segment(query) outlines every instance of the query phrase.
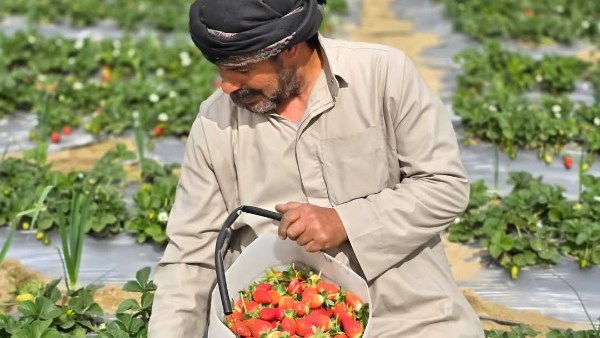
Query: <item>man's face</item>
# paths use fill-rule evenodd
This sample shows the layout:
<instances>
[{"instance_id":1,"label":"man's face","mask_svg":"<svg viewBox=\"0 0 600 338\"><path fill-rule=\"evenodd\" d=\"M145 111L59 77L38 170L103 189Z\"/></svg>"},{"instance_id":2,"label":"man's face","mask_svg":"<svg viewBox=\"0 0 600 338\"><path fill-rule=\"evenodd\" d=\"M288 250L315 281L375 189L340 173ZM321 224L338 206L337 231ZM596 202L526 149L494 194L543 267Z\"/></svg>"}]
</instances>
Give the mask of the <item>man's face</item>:
<instances>
[{"instance_id":1,"label":"man's face","mask_svg":"<svg viewBox=\"0 0 600 338\"><path fill-rule=\"evenodd\" d=\"M219 67L219 73L222 79L221 86L224 92L230 95L234 103L239 106L252 112L261 114L276 113L281 105L287 100L299 95L300 87L300 83L295 68L284 67L277 58L275 58L238 68L227 68Z\"/></svg>"}]
</instances>

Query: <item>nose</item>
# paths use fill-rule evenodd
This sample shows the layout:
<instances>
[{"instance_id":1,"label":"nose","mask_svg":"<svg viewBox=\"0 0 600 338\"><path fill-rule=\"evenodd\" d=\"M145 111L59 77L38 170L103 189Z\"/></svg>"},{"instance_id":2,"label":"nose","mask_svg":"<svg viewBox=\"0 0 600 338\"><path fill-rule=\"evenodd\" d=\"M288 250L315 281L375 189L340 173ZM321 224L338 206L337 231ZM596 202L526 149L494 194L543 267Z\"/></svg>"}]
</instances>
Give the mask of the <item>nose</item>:
<instances>
[{"instance_id":1,"label":"nose","mask_svg":"<svg viewBox=\"0 0 600 338\"><path fill-rule=\"evenodd\" d=\"M227 80L223 79L221 83L221 88L223 91L225 93L229 95L230 94L241 88L240 84L238 82L234 82L230 80Z\"/></svg>"}]
</instances>

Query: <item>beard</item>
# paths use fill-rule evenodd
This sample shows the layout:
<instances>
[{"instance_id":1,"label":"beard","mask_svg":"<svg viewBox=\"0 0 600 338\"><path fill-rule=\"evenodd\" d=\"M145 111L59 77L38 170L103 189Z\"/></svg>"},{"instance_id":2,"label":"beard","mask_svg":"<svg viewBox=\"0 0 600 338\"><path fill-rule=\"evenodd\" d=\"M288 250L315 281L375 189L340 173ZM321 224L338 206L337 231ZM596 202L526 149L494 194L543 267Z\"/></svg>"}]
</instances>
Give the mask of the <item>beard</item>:
<instances>
[{"instance_id":1,"label":"beard","mask_svg":"<svg viewBox=\"0 0 600 338\"><path fill-rule=\"evenodd\" d=\"M296 74L296 69L284 68L277 64L278 74L277 81L274 93L270 95L266 95L263 91L257 89L247 88L243 88L231 93L232 101L238 106L258 114L267 114L276 113L281 104L287 100L300 94L300 82Z\"/></svg>"}]
</instances>

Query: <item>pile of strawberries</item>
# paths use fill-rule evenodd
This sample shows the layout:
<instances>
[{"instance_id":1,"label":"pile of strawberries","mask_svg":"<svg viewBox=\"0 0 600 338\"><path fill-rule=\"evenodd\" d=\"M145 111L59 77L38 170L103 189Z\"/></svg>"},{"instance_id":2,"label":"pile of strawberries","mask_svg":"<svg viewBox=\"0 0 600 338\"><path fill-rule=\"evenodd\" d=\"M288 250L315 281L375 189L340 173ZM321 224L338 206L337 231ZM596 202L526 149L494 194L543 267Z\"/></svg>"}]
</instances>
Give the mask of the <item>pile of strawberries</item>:
<instances>
[{"instance_id":1,"label":"pile of strawberries","mask_svg":"<svg viewBox=\"0 0 600 338\"><path fill-rule=\"evenodd\" d=\"M282 272L274 268L270 268L258 283L254 283L240 293L240 297L233 305L234 312L225 318L224 323L236 334L241 337L270 338L360 338L366 326L369 314L368 304L364 303L354 294L348 290L343 290L337 285L323 280L320 275L307 268L297 269L293 263Z\"/></svg>"}]
</instances>

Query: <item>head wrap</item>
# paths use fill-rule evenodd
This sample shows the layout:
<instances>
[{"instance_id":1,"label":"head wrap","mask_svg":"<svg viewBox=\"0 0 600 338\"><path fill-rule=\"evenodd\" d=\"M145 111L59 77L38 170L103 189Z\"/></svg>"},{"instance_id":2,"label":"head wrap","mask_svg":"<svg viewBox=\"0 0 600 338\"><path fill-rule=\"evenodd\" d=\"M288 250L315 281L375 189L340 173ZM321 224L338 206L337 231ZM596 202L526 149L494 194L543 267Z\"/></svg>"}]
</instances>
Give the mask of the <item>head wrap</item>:
<instances>
[{"instance_id":1,"label":"head wrap","mask_svg":"<svg viewBox=\"0 0 600 338\"><path fill-rule=\"evenodd\" d=\"M327 0L197 0L191 5L189 14L190 18L189 27L191 37L194 43L208 60L221 66L241 66L261 61L278 54L286 48L290 47L297 43L308 40L318 32L323 16L323 10L322 6Z\"/></svg>"}]
</instances>

